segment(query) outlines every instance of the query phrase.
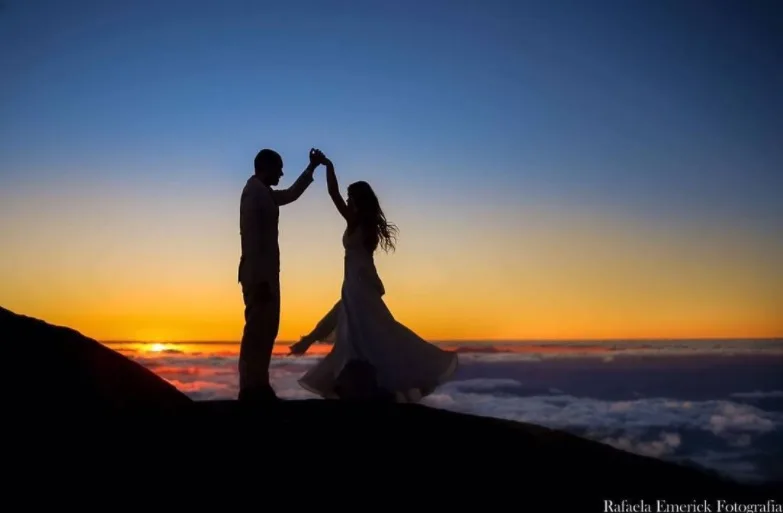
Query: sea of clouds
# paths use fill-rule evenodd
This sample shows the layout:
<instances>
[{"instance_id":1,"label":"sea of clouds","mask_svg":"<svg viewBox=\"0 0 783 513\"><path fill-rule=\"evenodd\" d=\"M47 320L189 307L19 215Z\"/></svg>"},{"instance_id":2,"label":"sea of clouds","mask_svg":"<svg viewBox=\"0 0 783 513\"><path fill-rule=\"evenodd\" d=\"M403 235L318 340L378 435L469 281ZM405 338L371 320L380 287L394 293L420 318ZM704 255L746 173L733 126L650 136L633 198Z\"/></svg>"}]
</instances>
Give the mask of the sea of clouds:
<instances>
[{"instance_id":1,"label":"sea of clouds","mask_svg":"<svg viewBox=\"0 0 783 513\"><path fill-rule=\"evenodd\" d=\"M578 344L529 346L519 352L520 344L460 346L460 366L454 378L422 402L431 407L533 423L561 429L644 455L698 464L742 480L783 480L783 343L676 343ZM235 398L237 393L237 345L216 346L205 352L194 346L171 346L155 352L126 348L122 352L140 362L196 400ZM297 384L297 379L323 355L289 357L279 355L271 363L271 378L278 395L287 399L307 399L315 397Z\"/></svg>"}]
</instances>

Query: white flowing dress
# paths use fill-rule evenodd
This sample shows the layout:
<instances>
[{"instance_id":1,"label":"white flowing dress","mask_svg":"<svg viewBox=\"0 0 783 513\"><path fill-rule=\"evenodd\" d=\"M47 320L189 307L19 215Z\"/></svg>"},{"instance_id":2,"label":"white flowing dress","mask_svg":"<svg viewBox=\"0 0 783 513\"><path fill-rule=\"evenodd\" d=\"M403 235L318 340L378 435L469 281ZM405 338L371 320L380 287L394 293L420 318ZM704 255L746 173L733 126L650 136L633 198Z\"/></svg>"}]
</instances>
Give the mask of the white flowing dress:
<instances>
[{"instance_id":1,"label":"white flowing dress","mask_svg":"<svg viewBox=\"0 0 783 513\"><path fill-rule=\"evenodd\" d=\"M345 252L343 281L332 350L298 380L303 388L324 398L336 398L334 388L338 375L349 361L360 360L371 364L375 369L378 386L393 394L398 402L417 402L451 377L458 365L457 353L444 350L424 340L408 328L395 320L382 298L384 288L376 268L373 256L363 245L361 228L357 228L351 233L345 232L342 239Z\"/></svg>"}]
</instances>

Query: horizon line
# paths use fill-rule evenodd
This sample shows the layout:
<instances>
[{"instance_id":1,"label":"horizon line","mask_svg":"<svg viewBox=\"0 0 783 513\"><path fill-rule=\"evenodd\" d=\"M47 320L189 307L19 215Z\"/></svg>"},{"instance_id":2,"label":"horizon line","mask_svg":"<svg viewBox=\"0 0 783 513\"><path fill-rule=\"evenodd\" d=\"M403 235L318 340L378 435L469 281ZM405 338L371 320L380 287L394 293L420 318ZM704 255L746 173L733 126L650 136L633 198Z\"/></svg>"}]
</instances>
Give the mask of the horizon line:
<instances>
[{"instance_id":1,"label":"horizon line","mask_svg":"<svg viewBox=\"0 0 783 513\"><path fill-rule=\"evenodd\" d=\"M591 342L595 343L602 342L607 343L616 342L707 342L712 341L716 342L725 341L776 341L783 340L783 334L778 336L758 337L669 337L647 338L542 338L528 339L524 338L516 339L428 339L427 341L433 343L479 343L483 344L504 343L515 343L558 342L562 343L575 342ZM172 340L162 341L140 340L96 340L101 343L108 344L124 344L137 343L160 344L239 344L240 340ZM274 343L286 345L296 343L296 340L279 340Z\"/></svg>"}]
</instances>

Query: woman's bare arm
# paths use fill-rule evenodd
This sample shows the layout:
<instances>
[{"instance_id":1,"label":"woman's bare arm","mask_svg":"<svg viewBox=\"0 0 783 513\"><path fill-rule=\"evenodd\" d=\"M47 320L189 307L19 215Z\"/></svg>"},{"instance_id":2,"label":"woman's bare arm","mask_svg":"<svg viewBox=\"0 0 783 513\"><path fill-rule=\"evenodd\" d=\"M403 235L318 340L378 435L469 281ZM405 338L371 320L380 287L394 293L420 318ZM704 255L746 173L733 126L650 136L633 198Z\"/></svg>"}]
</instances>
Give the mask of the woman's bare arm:
<instances>
[{"instance_id":1,"label":"woman's bare arm","mask_svg":"<svg viewBox=\"0 0 783 513\"><path fill-rule=\"evenodd\" d=\"M349 210L345 201L341 195L333 164L330 159L325 159L324 163L326 166L327 190L335 206L346 221L351 222L351 216Z\"/></svg>"}]
</instances>

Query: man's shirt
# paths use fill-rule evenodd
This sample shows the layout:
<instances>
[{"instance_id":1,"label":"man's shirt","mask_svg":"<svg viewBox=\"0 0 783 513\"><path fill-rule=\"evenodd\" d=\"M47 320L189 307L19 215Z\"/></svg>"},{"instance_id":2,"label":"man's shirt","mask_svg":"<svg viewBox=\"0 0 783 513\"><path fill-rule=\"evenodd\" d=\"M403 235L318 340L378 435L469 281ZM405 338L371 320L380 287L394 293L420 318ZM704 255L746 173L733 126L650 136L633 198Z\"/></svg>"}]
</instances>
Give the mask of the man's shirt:
<instances>
[{"instance_id":1,"label":"man's shirt","mask_svg":"<svg viewBox=\"0 0 783 513\"><path fill-rule=\"evenodd\" d=\"M238 272L238 281L244 284L258 284L269 281L273 282L279 279L280 267L279 235L278 231L279 221L279 207L292 202L299 198L313 180L313 170L305 170L290 188L281 190L273 190L254 175L248 179L243 189L240 202L240 222L241 256Z\"/></svg>"}]
</instances>

